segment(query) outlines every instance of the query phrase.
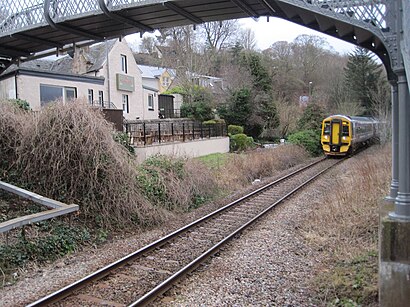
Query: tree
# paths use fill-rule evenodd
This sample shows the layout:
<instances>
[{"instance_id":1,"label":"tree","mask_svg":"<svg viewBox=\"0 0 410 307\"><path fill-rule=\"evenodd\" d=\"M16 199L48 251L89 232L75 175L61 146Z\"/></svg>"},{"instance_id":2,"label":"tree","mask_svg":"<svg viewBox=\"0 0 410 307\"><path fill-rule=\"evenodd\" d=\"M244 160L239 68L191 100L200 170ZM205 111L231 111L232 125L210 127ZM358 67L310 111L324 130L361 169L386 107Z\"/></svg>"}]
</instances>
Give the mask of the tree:
<instances>
[{"instance_id":1,"label":"tree","mask_svg":"<svg viewBox=\"0 0 410 307\"><path fill-rule=\"evenodd\" d=\"M204 39L206 49L207 49L215 53L217 53L231 46L232 46L239 28L238 21L236 20L226 20L228 21L214 22L208 22L204 23L201 27L203 30L203 35L202 39Z\"/></svg>"},{"instance_id":2,"label":"tree","mask_svg":"<svg viewBox=\"0 0 410 307\"><path fill-rule=\"evenodd\" d=\"M227 102L227 105L219 109L219 113L229 123L244 126L245 133L254 137L259 137L262 132L267 129L273 129L277 127L279 123L279 119L275 102L272 96L272 92L271 88L272 80L269 72L263 62L262 56L259 53L246 51L241 48L239 44L236 44L232 51L234 56L231 65L238 66L250 75L250 83L248 78L248 84L243 83L243 87L233 91ZM242 74L238 74L240 80Z\"/></svg>"},{"instance_id":3,"label":"tree","mask_svg":"<svg viewBox=\"0 0 410 307\"><path fill-rule=\"evenodd\" d=\"M153 54L155 50L156 39L154 37L148 36L144 36L141 41L140 46L139 48L140 52L151 54Z\"/></svg>"},{"instance_id":4,"label":"tree","mask_svg":"<svg viewBox=\"0 0 410 307\"><path fill-rule=\"evenodd\" d=\"M367 114L368 115L372 114L372 109L371 92L376 91L379 83L381 72L381 65L377 64L368 50L360 47L356 47L355 51L349 55L348 61L345 70L345 84L346 88L350 89L351 97L352 100L357 100L364 109L361 115Z\"/></svg>"},{"instance_id":5,"label":"tree","mask_svg":"<svg viewBox=\"0 0 410 307\"><path fill-rule=\"evenodd\" d=\"M296 67L294 65L292 44L285 41L280 41L271 45L271 47L265 50L263 53L270 61L267 66L272 77L272 87L275 94L285 100L290 101L294 98L299 95L295 93L295 89L299 86L300 81L298 80Z\"/></svg>"},{"instance_id":6,"label":"tree","mask_svg":"<svg viewBox=\"0 0 410 307\"><path fill-rule=\"evenodd\" d=\"M191 84L185 84L184 86L180 86L176 87L166 93L173 94L171 93L181 94L183 97L183 103L181 107L181 117L188 117L199 121L203 121L211 119L215 116L213 111L214 105L211 94L206 88L199 86L195 85Z\"/></svg>"},{"instance_id":7,"label":"tree","mask_svg":"<svg viewBox=\"0 0 410 307\"><path fill-rule=\"evenodd\" d=\"M323 58L323 56L328 52L324 49L327 44L326 39L317 36L304 34L298 36L294 41L292 45L293 53L293 59L294 63L297 67L299 78L306 87L310 81L317 85L319 77L318 69Z\"/></svg>"},{"instance_id":8,"label":"tree","mask_svg":"<svg viewBox=\"0 0 410 307\"><path fill-rule=\"evenodd\" d=\"M260 92L254 97L254 102L257 107L256 113L262 120L262 125L264 129L275 129L279 124L279 117L275 101L273 100L272 96L265 92Z\"/></svg>"},{"instance_id":9,"label":"tree","mask_svg":"<svg viewBox=\"0 0 410 307\"><path fill-rule=\"evenodd\" d=\"M227 103L218 107L218 114L223 118L224 118L228 125L231 124L245 127L250 124L248 124L248 119L252 109L251 104L251 91L247 88L243 88L233 92L232 93Z\"/></svg>"},{"instance_id":10,"label":"tree","mask_svg":"<svg viewBox=\"0 0 410 307\"><path fill-rule=\"evenodd\" d=\"M255 52L242 52L241 64L247 68L251 74L253 78L253 85L256 90L263 91L271 95L272 85L272 79L267 68L262 62L262 58L260 54Z\"/></svg>"},{"instance_id":11,"label":"tree","mask_svg":"<svg viewBox=\"0 0 410 307\"><path fill-rule=\"evenodd\" d=\"M281 138L285 138L288 134L294 132L297 126L297 120L300 116L301 110L299 106L291 103L283 98L276 103L277 107L279 119L279 125L276 130L273 132L271 137L278 136Z\"/></svg>"},{"instance_id":12,"label":"tree","mask_svg":"<svg viewBox=\"0 0 410 307\"><path fill-rule=\"evenodd\" d=\"M256 47L256 39L255 34L253 30L249 28L245 28L247 29L242 29L238 32L238 36L237 41L245 50L251 51L255 51Z\"/></svg>"},{"instance_id":13,"label":"tree","mask_svg":"<svg viewBox=\"0 0 410 307\"><path fill-rule=\"evenodd\" d=\"M307 106L304 112L298 122L298 129L301 130L320 130L321 128L321 124L325 116L324 110L319 105L312 103Z\"/></svg>"}]
</instances>

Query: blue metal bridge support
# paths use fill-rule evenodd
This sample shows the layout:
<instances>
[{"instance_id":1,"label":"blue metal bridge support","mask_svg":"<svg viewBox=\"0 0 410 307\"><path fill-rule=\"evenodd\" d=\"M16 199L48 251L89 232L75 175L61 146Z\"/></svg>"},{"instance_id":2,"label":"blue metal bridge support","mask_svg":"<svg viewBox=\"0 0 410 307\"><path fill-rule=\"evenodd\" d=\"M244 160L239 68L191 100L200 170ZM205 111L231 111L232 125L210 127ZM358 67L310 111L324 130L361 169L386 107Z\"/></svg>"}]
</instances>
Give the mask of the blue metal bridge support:
<instances>
[{"instance_id":1,"label":"blue metal bridge support","mask_svg":"<svg viewBox=\"0 0 410 307\"><path fill-rule=\"evenodd\" d=\"M399 187L397 195L395 199L395 210L389 214L394 219L410 220L410 119L410 98L407 78L404 69L396 71L398 78L398 92L399 116L398 120L399 126L398 132L399 147L398 145L399 153L399 183Z\"/></svg>"},{"instance_id":2,"label":"blue metal bridge support","mask_svg":"<svg viewBox=\"0 0 410 307\"><path fill-rule=\"evenodd\" d=\"M389 198L390 204L394 203L394 211L384 215L381 209L380 238L379 293L379 306L407 306L410 300L410 174L410 85L408 81L410 76L410 5L408 0L391 1L394 8L394 19L390 23L396 27L397 34L396 45L397 54L391 56L393 60L391 65L397 81L392 80L392 111L393 127L392 144L392 179Z\"/></svg>"},{"instance_id":3,"label":"blue metal bridge support","mask_svg":"<svg viewBox=\"0 0 410 307\"><path fill-rule=\"evenodd\" d=\"M392 122L392 171L392 178L390 188L390 192L386 199L391 202L394 202L397 196L399 184L398 185L399 179L399 164L398 166L399 158L398 154L399 146L399 121L398 88L396 80L390 80L391 90L391 94L392 112L391 116Z\"/></svg>"}]
</instances>

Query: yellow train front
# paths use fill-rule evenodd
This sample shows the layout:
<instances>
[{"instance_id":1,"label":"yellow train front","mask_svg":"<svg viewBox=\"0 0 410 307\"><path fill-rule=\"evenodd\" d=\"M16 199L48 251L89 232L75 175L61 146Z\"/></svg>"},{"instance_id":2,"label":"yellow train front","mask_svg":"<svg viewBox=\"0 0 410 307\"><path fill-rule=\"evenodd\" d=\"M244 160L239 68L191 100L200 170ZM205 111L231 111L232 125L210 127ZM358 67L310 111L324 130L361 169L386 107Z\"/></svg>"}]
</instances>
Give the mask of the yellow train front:
<instances>
[{"instance_id":1,"label":"yellow train front","mask_svg":"<svg viewBox=\"0 0 410 307\"><path fill-rule=\"evenodd\" d=\"M321 143L324 153L329 156L345 156L355 151L359 148L370 143L377 135L377 122L375 119L367 117L353 117L342 115L334 115L328 117L323 120L322 125Z\"/></svg>"}]
</instances>

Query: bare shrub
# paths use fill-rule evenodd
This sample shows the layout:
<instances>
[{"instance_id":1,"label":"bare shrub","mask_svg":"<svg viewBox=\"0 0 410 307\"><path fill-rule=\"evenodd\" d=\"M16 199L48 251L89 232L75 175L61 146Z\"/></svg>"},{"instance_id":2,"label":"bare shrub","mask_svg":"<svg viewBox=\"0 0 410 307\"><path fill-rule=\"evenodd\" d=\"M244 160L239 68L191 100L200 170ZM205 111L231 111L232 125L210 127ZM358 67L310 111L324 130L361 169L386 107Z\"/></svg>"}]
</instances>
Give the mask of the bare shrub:
<instances>
[{"instance_id":1,"label":"bare shrub","mask_svg":"<svg viewBox=\"0 0 410 307\"><path fill-rule=\"evenodd\" d=\"M56 103L26 118L26 123L16 126L21 128L19 144L16 153L16 166L21 177L20 183L38 193L65 202L79 204L81 215L87 219L92 220L105 227L123 226L133 222L143 225L161 222L164 213L150 205L141 194L135 179L137 175L136 167L132 158L124 148L113 140L113 131L111 126L103 117L99 111L88 107L85 103L78 101L67 104Z\"/></svg>"},{"instance_id":2,"label":"bare shrub","mask_svg":"<svg viewBox=\"0 0 410 307\"><path fill-rule=\"evenodd\" d=\"M273 149L265 149L236 155L222 168L220 174L222 175L217 179L220 185L228 189L236 189L244 187L254 180L272 176L277 172L282 171L305 161L309 155L303 148L295 145L287 145L285 146L279 146Z\"/></svg>"},{"instance_id":3,"label":"bare shrub","mask_svg":"<svg viewBox=\"0 0 410 307\"><path fill-rule=\"evenodd\" d=\"M20 144L22 136L23 126L26 120L24 120L28 117L26 112L18 108L17 106L5 101L0 102L0 158L1 156L0 164L0 179L5 178L10 176L9 172L13 167L16 160L16 151Z\"/></svg>"}]
</instances>

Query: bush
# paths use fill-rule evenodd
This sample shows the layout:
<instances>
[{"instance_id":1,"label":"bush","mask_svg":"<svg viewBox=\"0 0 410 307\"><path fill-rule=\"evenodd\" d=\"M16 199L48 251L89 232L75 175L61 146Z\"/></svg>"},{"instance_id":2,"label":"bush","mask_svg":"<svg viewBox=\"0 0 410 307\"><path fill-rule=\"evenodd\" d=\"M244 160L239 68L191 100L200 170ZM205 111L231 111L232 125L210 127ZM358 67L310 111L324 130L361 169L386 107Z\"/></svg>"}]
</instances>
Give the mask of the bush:
<instances>
[{"instance_id":1,"label":"bush","mask_svg":"<svg viewBox=\"0 0 410 307\"><path fill-rule=\"evenodd\" d=\"M201 124L206 125L215 125L216 123L216 121L214 120L209 120L205 121Z\"/></svg>"},{"instance_id":2,"label":"bush","mask_svg":"<svg viewBox=\"0 0 410 307\"><path fill-rule=\"evenodd\" d=\"M134 147L130 145L130 139L127 133L119 132L114 134L114 140L118 143L125 147L130 153L134 154L135 152Z\"/></svg>"},{"instance_id":3,"label":"bush","mask_svg":"<svg viewBox=\"0 0 410 307\"><path fill-rule=\"evenodd\" d=\"M248 137L246 134L240 133L239 134L231 135L230 138L230 150L233 151L243 151L249 148L252 148L254 144L254 141L252 137Z\"/></svg>"},{"instance_id":4,"label":"bush","mask_svg":"<svg viewBox=\"0 0 410 307\"><path fill-rule=\"evenodd\" d=\"M74 102L66 105L55 103L35 114L20 111L16 108L8 107L9 103L0 103L0 157L11 155L13 159L2 164L2 179L50 198L66 203L75 203L79 205L82 218L94 222L103 227L125 227L130 224L151 225L161 222L165 213L157 210L143 197L136 181L137 171L132 158L123 146L114 141L112 128L99 111L89 108L86 103Z\"/></svg>"},{"instance_id":5,"label":"bush","mask_svg":"<svg viewBox=\"0 0 410 307\"><path fill-rule=\"evenodd\" d=\"M81 245L91 240L90 234L86 228L76 228L63 225L58 225L51 231L50 235L29 240L22 237L20 237L18 243L11 245L0 245L0 267L7 271L22 265L28 261L36 261L43 262L56 259L61 256L74 251Z\"/></svg>"},{"instance_id":6,"label":"bush","mask_svg":"<svg viewBox=\"0 0 410 307\"><path fill-rule=\"evenodd\" d=\"M226 124L226 121L223 119L214 119L215 123L220 124Z\"/></svg>"},{"instance_id":7,"label":"bush","mask_svg":"<svg viewBox=\"0 0 410 307\"><path fill-rule=\"evenodd\" d=\"M319 156L322 152L322 150L320 140L320 131L316 130L304 130L293 134L288 137L288 141L291 143L304 147L308 152L314 156Z\"/></svg>"},{"instance_id":8,"label":"bush","mask_svg":"<svg viewBox=\"0 0 410 307\"><path fill-rule=\"evenodd\" d=\"M188 103L183 103L181 106L180 113L181 111L181 117L185 117L200 121L208 120L208 119L213 117L213 113L212 108L208 102L204 101L196 101Z\"/></svg>"},{"instance_id":9,"label":"bush","mask_svg":"<svg viewBox=\"0 0 410 307\"><path fill-rule=\"evenodd\" d=\"M242 126L234 125L229 125L228 128L228 134L230 135L243 134L244 132L244 128Z\"/></svg>"},{"instance_id":10,"label":"bush","mask_svg":"<svg viewBox=\"0 0 410 307\"><path fill-rule=\"evenodd\" d=\"M15 105L21 109L26 110L24 111L29 111L30 109L29 103L25 100L17 99L9 99L10 102Z\"/></svg>"},{"instance_id":11,"label":"bush","mask_svg":"<svg viewBox=\"0 0 410 307\"><path fill-rule=\"evenodd\" d=\"M149 158L138 168L139 172L137 179L143 193L154 205L169 210L179 212L187 211L198 206L212 197L216 189L216 185L210 170L206 169L202 163L194 160L187 160L180 158L173 158L161 155L156 155Z\"/></svg>"},{"instance_id":12,"label":"bush","mask_svg":"<svg viewBox=\"0 0 410 307\"><path fill-rule=\"evenodd\" d=\"M21 143L24 127L27 122L27 118L28 114L16 105L8 102L0 102L0 174L0 180L5 180L12 183L19 177L15 170L15 166L17 158L17 151Z\"/></svg>"}]
</instances>

